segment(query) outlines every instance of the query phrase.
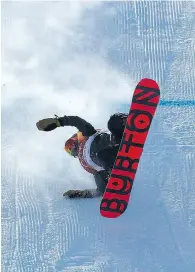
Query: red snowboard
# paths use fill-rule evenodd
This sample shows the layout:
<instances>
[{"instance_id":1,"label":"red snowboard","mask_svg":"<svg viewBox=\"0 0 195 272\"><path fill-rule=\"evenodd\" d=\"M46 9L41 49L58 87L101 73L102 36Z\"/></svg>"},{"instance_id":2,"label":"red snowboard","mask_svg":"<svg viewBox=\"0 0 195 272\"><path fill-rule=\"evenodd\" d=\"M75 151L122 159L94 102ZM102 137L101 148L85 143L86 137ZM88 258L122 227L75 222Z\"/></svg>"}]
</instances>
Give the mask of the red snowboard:
<instances>
[{"instance_id":1,"label":"red snowboard","mask_svg":"<svg viewBox=\"0 0 195 272\"><path fill-rule=\"evenodd\" d=\"M140 159L146 139L146 138L160 98L160 90L158 84L154 80L145 78L140 81L136 87L133 95L132 102L120 146L112 171L109 181L100 205L100 212L102 216L109 218L115 218L124 213L128 205L131 191Z\"/></svg>"}]
</instances>

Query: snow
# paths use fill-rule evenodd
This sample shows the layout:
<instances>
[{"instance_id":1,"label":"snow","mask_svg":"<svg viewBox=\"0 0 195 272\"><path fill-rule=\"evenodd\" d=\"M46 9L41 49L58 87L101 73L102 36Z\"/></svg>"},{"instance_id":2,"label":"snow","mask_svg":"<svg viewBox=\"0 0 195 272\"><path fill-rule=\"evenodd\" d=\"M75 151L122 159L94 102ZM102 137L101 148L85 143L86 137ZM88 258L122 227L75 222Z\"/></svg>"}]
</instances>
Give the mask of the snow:
<instances>
[{"instance_id":1,"label":"snow","mask_svg":"<svg viewBox=\"0 0 195 272\"><path fill-rule=\"evenodd\" d=\"M2 268L4 272L119 272L193 272L195 268L195 130L194 122L195 118L194 98L195 64L195 3L186 1L96 2L30 2L26 3L2 2L2 211ZM134 184L130 203L124 215L117 219L108 219L101 217L99 211L100 199L76 200L66 200L61 196L66 189L95 188L94 180L82 169L77 161L68 157L63 150L64 141L74 132L74 128L62 128L49 133L42 133L36 130L35 124L37 120L57 114L78 115L86 119L97 127L105 127L109 116L119 109L127 111L133 90L137 82L145 76L157 80L161 89L161 103L154 118Z\"/></svg>"}]
</instances>

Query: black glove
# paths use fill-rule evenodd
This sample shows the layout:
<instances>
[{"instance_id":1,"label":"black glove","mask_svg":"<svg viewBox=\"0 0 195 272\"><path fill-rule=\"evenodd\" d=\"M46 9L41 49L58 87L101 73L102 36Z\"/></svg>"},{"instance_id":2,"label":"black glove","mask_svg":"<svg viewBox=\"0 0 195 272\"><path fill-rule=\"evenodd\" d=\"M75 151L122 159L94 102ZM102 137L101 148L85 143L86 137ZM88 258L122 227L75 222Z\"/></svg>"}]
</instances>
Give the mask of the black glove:
<instances>
[{"instance_id":1,"label":"black glove","mask_svg":"<svg viewBox=\"0 0 195 272\"><path fill-rule=\"evenodd\" d=\"M66 116L62 117L59 117L55 115L55 118L49 118L43 119L37 122L36 125L39 130L44 131L50 131L56 129L58 127L63 126L64 122L66 118Z\"/></svg>"},{"instance_id":2,"label":"black glove","mask_svg":"<svg viewBox=\"0 0 195 272\"><path fill-rule=\"evenodd\" d=\"M87 190L87 189L85 190L70 190L64 193L63 196L70 198L92 198L93 196L93 194L89 191L91 190Z\"/></svg>"}]
</instances>

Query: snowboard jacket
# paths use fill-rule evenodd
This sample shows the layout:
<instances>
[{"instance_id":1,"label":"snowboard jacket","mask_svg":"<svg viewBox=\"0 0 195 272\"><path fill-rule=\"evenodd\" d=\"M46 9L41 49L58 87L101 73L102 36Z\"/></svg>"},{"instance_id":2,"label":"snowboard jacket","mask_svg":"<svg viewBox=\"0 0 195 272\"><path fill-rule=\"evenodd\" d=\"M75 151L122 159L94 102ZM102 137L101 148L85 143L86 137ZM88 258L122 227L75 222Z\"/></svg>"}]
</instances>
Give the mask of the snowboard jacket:
<instances>
[{"instance_id":1,"label":"snowboard jacket","mask_svg":"<svg viewBox=\"0 0 195 272\"><path fill-rule=\"evenodd\" d=\"M60 122L62 126L73 126L75 127L80 131L77 133L78 137L79 144L78 151L78 157L82 167L87 171L90 173L95 175L97 173L105 170L104 165L104 164L100 159L98 156L99 151L101 151L106 148L110 146L112 141L112 137L109 131L96 129L89 123L83 119L77 116L65 116L60 118Z\"/></svg>"}]
</instances>

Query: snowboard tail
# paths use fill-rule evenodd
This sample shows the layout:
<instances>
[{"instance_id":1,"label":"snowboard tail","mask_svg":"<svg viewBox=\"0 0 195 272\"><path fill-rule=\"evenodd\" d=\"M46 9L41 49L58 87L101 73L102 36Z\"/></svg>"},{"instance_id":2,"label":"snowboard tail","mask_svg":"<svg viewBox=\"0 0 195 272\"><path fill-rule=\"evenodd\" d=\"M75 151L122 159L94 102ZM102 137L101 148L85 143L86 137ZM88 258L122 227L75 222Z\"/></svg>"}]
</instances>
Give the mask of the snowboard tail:
<instances>
[{"instance_id":1,"label":"snowboard tail","mask_svg":"<svg viewBox=\"0 0 195 272\"><path fill-rule=\"evenodd\" d=\"M119 149L107 186L100 205L100 212L102 216L109 218L115 218L124 213L127 208L134 180L146 139L152 121L160 98L160 90L158 84L154 80L145 78L140 81L136 87L133 95L132 102L126 124Z\"/></svg>"}]
</instances>

